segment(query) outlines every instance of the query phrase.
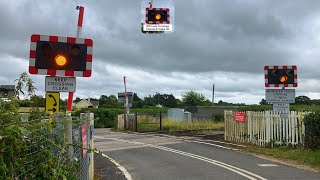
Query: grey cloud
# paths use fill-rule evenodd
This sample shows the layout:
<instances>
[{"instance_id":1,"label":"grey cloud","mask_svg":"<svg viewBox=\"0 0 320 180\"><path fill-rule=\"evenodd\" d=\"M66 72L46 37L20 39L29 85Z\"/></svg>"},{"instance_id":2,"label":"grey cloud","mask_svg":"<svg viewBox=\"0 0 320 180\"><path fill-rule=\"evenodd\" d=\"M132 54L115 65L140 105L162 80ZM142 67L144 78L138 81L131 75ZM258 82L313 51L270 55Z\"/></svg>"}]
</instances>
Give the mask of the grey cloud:
<instances>
[{"instance_id":1,"label":"grey cloud","mask_svg":"<svg viewBox=\"0 0 320 180\"><path fill-rule=\"evenodd\" d=\"M142 96L146 96L155 92L173 93L176 97L189 90L195 90L203 93L211 100L211 83L216 83L217 96L229 101L237 101L256 102L264 97L263 66L275 64L294 64L298 66L299 80L299 87L296 94L311 93L318 93L320 71L318 71L320 54L318 53L319 45L318 35L320 24L317 20L320 15L320 0L289 1L265 0L261 1L239 0L227 1L195 0L191 1L175 0L175 32L167 35L146 35L141 33L140 20L141 15L140 0L121 1L111 0L105 1L80 1L86 7L83 28L83 37L92 38L94 42L93 76L87 79L79 78L76 96L97 96L101 94L115 94L123 90L122 76L128 75L128 87ZM30 35L34 33L64 36L74 36L76 32L77 18L78 13L75 9L76 1L49 0L15 1L4 0L0 2L0 60L1 64L0 83L9 83L23 71L27 71L28 64ZM44 91L44 77L34 76L40 94Z\"/></svg>"}]
</instances>

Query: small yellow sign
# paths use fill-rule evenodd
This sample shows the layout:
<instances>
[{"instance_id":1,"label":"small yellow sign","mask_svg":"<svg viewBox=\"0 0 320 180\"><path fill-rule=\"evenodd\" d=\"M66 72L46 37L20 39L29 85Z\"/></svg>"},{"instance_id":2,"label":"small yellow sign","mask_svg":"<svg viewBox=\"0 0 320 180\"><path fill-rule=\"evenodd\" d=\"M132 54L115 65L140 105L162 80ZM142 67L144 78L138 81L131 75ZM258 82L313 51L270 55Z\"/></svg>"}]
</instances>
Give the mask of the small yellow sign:
<instances>
[{"instance_id":1,"label":"small yellow sign","mask_svg":"<svg viewBox=\"0 0 320 180\"><path fill-rule=\"evenodd\" d=\"M46 113L52 114L53 113L58 113L60 110L60 93L56 92L46 92Z\"/></svg>"}]
</instances>

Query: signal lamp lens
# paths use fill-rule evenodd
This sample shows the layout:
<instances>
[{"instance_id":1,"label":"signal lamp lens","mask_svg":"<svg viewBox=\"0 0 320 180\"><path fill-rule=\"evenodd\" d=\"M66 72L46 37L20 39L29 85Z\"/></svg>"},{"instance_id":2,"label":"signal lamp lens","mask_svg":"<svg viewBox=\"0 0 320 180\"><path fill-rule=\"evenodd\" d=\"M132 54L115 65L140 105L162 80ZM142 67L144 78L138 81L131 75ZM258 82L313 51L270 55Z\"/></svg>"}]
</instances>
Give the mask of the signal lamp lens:
<instances>
[{"instance_id":1,"label":"signal lamp lens","mask_svg":"<svg viewBox=\"0 0 320 180\"><path fill-rule=\"evenodd\" d=\"M288 76L282 76L279 78L280 82L284 83L285 82L288 80Z\"/></svg>"},{"instance_id":2,"label":"signal lamp lens","mask_svg":"<svg viewBox=\"0 0 320 180\"><path fill-rule=\"evenodd\" d=\"M41 48L42 48L43 55L48 56L50 55L52 51L52 47L51 46L49 43L44 43L46 44L43 44Z\"/></svg>"},{"instance_id":3,"label":"signal lamp lens","mask_svg":"<svg viewBox=\"0 0 320 180\"><path fill-rule=\"evenodd\" d=\"M280 75L278 68L277 70L273 70L272 73L273 76L279 76L279 73Z\"/></svg>"},{"instance_id":4,"label":"signal lamp lens","mask_svg":"<svg viewBox=\"0 0 320 180\"><path fill-rule=\"evenodd\" d=\"M156 20L160 20L161 19L161 15L159 14L158 14L155 16Z\"/></svg>"},{"instance_id":5,"label":"signal lamp lens","mask_svg":"<svg viewBox=\"0 0 320 180\"><path fill-rule=\"evenodd\" d=\"M286 75L291 76L295 75L294 74L294 70L291 69L286 71Z\"/></svg>"},{"instance_id":6,"label":"signal lamp lens","mask_svg":"<svg viewBox=\"0 0 320 180\"><path fill-rule=\"evenodd\" d=\"M55 61L58 66L63 66L67 63L67 59L62 55L60 54L55 57Z\"/></svg>"},{"instance_id":7,"label":"signal lamp lens","mask_svg":"<svg viewBox=\"0 0 320 180\"><path fill-rule=\"evenodd\" d=\"M79 46L77 45L73 45L71 49L71 52L72 56L79 56L81 52L81 50Z\"/></svg>"}]
</instances>

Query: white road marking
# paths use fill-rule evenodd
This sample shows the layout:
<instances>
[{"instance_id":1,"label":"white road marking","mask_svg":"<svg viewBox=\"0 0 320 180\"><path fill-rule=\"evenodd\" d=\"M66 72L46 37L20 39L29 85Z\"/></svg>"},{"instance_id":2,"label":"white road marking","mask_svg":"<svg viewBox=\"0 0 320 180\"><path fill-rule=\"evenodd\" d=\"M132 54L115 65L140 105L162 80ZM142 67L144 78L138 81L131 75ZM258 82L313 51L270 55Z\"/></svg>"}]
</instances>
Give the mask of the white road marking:
<instances>
[{"instance_id":1,"label":"white road marking","mask_svg":"<svg viewBox=\"0 0 320 180\"><path fill-rule=\"evenodd\" d=\"M208 139L194 139L196 140L203 141L207 141L219 143L224 144L232 145L242 147L247 147L247 146L239 144L229 143L221 141L214 140Z\"/></svg>"},{"instance_id":2,"label":"white road marking","mask_svg":"<svg viewBox=\"0 0 320 180\"><path fill-rule=\"evenodd\" d=\"M279 165L273 164L257 164L258 166L263 167L277 167Z\"/></svg>"},{"instance_id":3,"label":"white road marking","mask_svg":"<svg viewBox=\"0 0 320 180\"><path fill-rule=\"evenodd\" d=\"M198 139L182 137L178 137L169 135L158 134L156 135L144 133L136 133L135 131L134 135L142 135L150 137L157 137L161 138L166 137L164 138L169 138L177 140L182 140L182 141L195 143L204 144L217 147L230 150L237 151L239 150L235 148L231 148L216 144L210 143L203 141L199 141ZM128 136L128 133L121 133L123 134L127 134Z\"/></svg>"},{"instance_id":4,"label":"white road marking","mask_svg":"<svg viewBox=\"0 0 320 180\"><path fill-rule=\"evenodd\" d=\"M155 145L149 144L144 143L136 141L130 141L122 139L116 138L104 138L103 136L104 139L108 139L116 141L124 142L134 144L144 145L145 146L154 148L170 152L186 156L203 161L207 162L214 165L219 166L226 169L236 173L251 180L256 180L258 179L263 180L267 180L267 179L260 176L251 172L247 171L242 169L225 163L215 160L201 156L194 154L178 150L162 146ZM98 137L101 138L103 138L102 137Z\"/></svg>"},{"instance_id":5,"label":"white road marking","mask_svg":"<svg viewBox=\"0 0 320 180\"><path fill-rule=\"evenodd\" d=\"M132 180L132 178L129 172L121 165L116 161L107 155L101 152L97 151L95 152L99 154L100 154L104 157L108 159L117 166L117 168L123 172L127 180Z\"/></svg>"}]
</instances>

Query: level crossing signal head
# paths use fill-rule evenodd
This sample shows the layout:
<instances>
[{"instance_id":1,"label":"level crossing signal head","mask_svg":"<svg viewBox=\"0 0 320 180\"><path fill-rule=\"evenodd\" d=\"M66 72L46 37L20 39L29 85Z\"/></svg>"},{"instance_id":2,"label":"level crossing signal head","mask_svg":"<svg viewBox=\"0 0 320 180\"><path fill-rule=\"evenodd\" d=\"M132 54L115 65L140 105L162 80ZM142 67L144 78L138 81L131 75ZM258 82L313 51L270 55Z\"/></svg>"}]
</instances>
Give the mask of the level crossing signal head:
<instances>
[{"instance_id":1,"label":"level crossing signal head","mask_svg":"<svg viewBox=\"0 0 320 180\"><path fill-rule=\"evenodd\" d=\"M265 69L265 86L268 87L297 87L298 83L297 82L297 67L295 66L265 66L264 71Z\"/></svg>"},{"instance_id":2,"label":"level crossing signal head","mask_svg":"<svg viewBox=\"0 0 320 180\"><path fill-rule=\"evenodd\" d=\"M91 39L86 39L67 37L50 36L38 35L32 35L31 38L30 54L29 67L29 72L32 74L53 75L66 76L71 76L90 77L92 72L92 47L93 43Z\"/></svg>"},{"instance_id":3,"label":"level crossing signal head","mask_svg":"<svg viewBox=\"0 0 320 180\"><path fill-rule=\"evenodd\" d=\"M169 8L146 8L146 23L149 24L170 24L170 16L169 12L170 12Z\"/></svg>"}]
</instances>

